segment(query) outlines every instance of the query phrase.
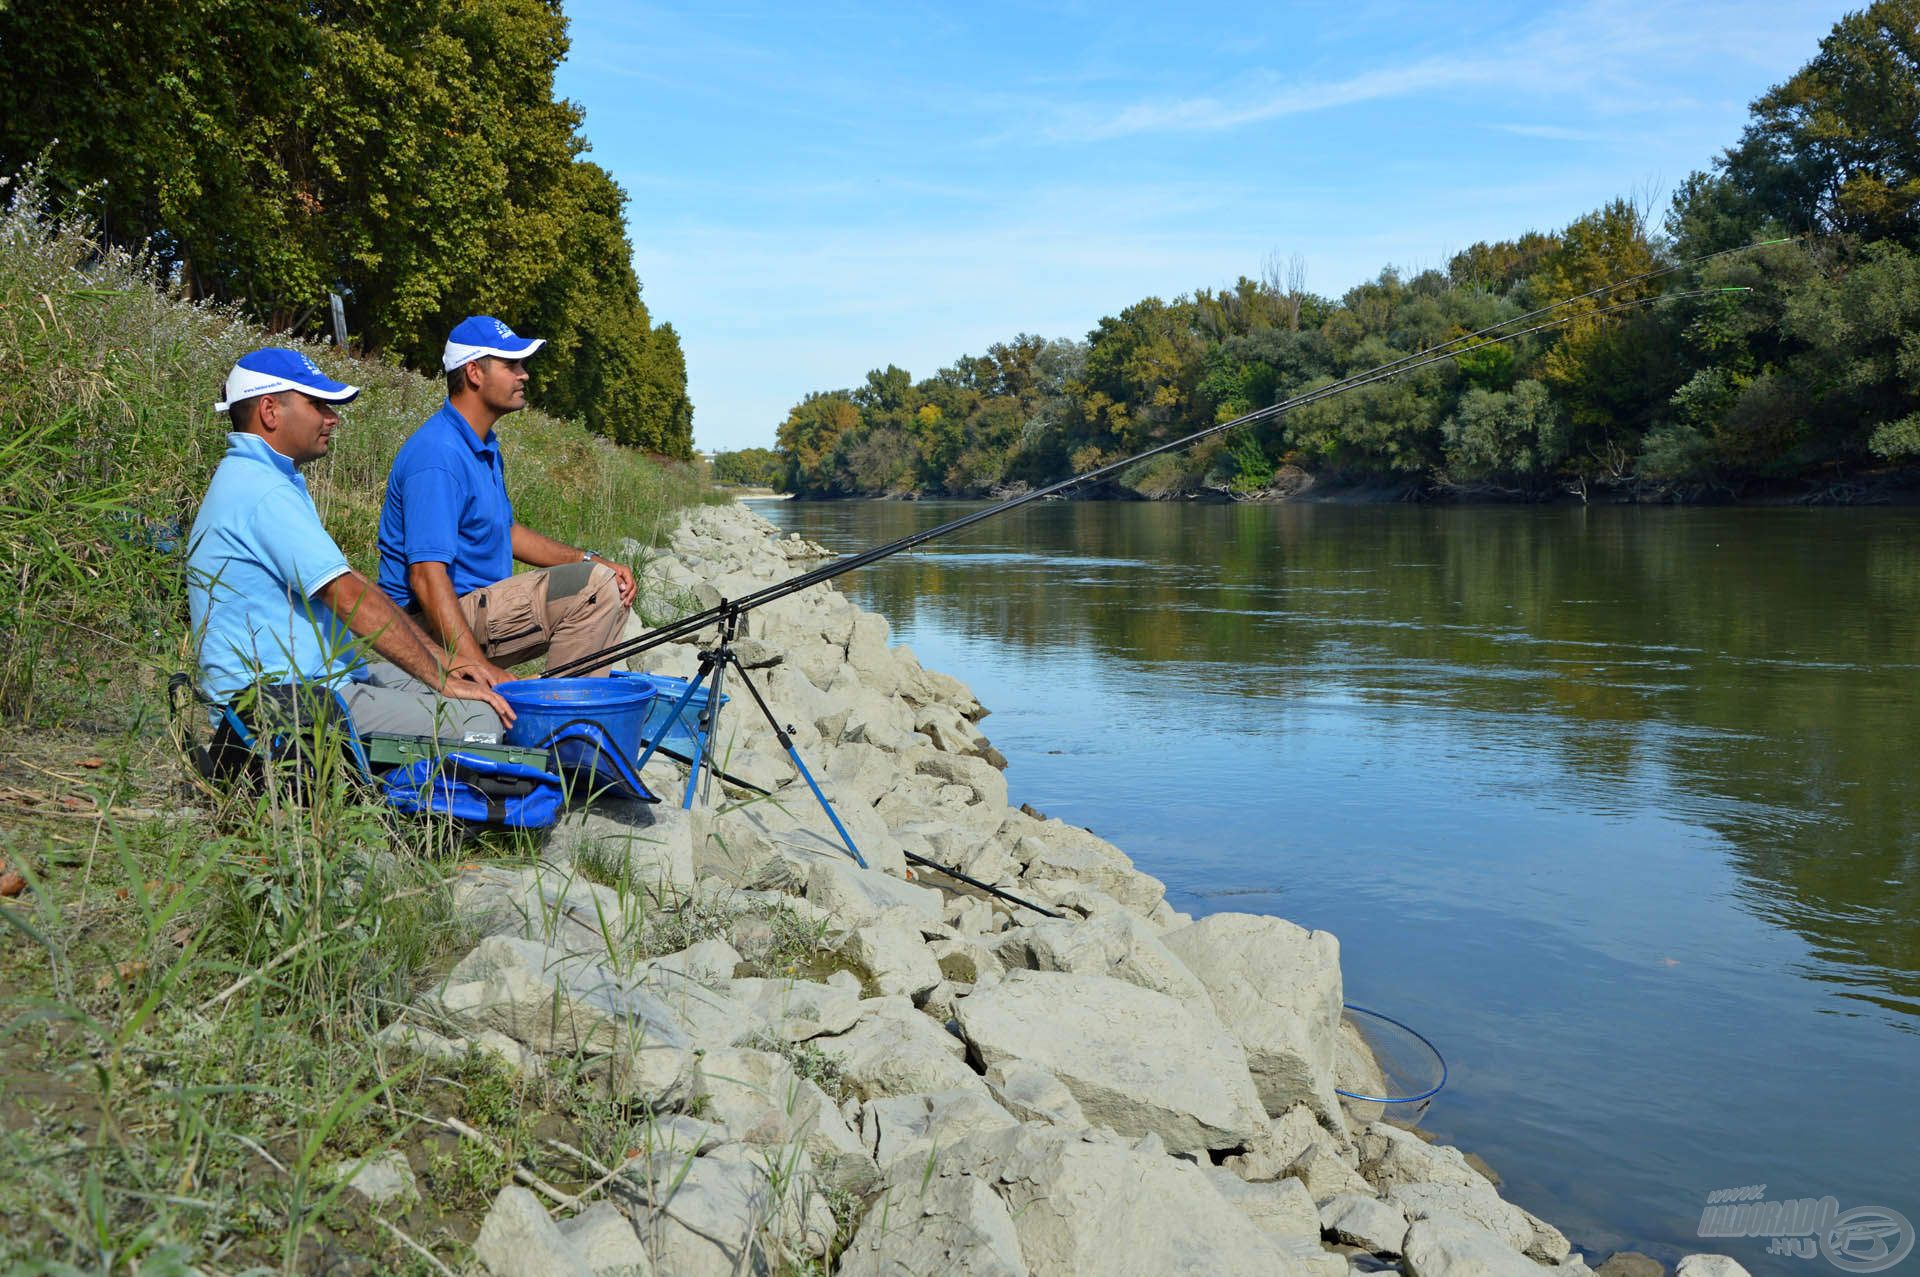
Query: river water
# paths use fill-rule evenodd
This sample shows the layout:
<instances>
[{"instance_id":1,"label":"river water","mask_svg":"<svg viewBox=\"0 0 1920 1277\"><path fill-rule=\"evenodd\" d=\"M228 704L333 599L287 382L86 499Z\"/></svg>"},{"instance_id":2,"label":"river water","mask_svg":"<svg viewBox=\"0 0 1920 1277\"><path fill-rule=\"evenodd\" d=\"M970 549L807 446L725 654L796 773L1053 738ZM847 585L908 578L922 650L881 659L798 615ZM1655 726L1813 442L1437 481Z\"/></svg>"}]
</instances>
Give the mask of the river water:
<instances>
[{"instance_id":1,"label":"river water","mask_svg":"<svg viewBox=\"0 0 1920 1277\"><path fill-rule=\"evenodd\" d=\"M982 726L1007 759L1012 799L1095 830L1164 882L1178 909L1272 913L1340 936L1348 999L1402 1018L1438 1043L1453 1072L1422 1124L1494 1165L1509 1197L1558 1225L1596 1258L1614 1249L1726 1251L1757 1273L1812 1273L1828 1263L1769 1253L1766 1239L1698 1239L1709 1192L1764 1183L1768 1200L1833 1195L1841 1208L1884 1206L1920 1222L1920 767L1920 512L1884 511L1057 503L1027 508L842 580L859 604L882 613L927 666L961 677L993 712ZM962 504L758 502L767 517L843 553L956 517Z\"/></svg>"}]
</instances>

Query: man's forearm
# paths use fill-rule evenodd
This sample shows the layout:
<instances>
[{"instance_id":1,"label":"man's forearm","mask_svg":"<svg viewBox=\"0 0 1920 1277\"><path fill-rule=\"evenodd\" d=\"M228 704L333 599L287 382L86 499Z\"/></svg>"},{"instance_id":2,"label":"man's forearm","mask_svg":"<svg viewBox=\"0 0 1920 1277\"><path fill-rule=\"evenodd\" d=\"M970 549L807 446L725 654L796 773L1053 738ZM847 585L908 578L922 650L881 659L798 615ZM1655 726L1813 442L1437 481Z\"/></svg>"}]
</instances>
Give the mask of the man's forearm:
<instances>
[{"instance_id":1,"label":"man's forearm","mask_svg":"<svg viewBox=\"0 0 1920 1277\"><path fill-rule=\"evenodd\" d=\"M512 552L515 559L535 567L552 567L581 561L584 555L582 550L515 523L510 531Z\"/></svg>"},{"instance_id":2,"label":"man's forearm","mask_svg":"<svg viewBox=\"0 0 1920 1277\"><path fill-rule=\"evenodd\" d=\"M319 597L355 634L370 639L376 652L412 676L436 688L444 684L445 666L425 634L381 592L356 572L348 571L319 591Z\"/></svg>"},{"instance_id":3,"label":"man's forearm","mask_svg":"<svg viewBox=\"0 0 1920 1277\"><path fill-rule=\"evenodd\" d=\"M430 643L436 641L443 650L452 650L454 665L486 660L485 653L466 621L444 564L424 562L409 567L409 583L422 614L422 626Z\"/></svg>"}]
</instances>

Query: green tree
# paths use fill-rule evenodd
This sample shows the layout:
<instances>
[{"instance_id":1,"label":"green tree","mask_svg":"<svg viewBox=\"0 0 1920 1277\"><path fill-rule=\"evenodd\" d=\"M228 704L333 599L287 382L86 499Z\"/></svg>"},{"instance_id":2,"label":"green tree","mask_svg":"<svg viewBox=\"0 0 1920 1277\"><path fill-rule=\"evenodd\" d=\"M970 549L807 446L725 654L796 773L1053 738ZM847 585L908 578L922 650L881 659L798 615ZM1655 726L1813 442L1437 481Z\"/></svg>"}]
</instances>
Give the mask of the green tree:
<instances>
[{"instance_id":1,"label":"green tree","mask_svg":"<svg viewBox=\"0 0 1920 1277\"><path fill-rule=\"evenodd\" d=\"M1771 220L1791 228L1869 240L1889 238L1920 247L1920 0L1879 0L1865 9L1841 18L1808 65L1753 104L1753 121L1719 166L1732 190L1715 196L1746 203L1750 224Z\"/></svg>"},{"instance_id":2,"label":"green tree","mask_svg":"<svg viewBox=\"0 0 1920 1277\"><path fill-rule=\"evenodd\" d=\"M568 45L558 0L413 0L399 4L270 0L111 0L82 6L19 0L0 9L0 172L47 153L49 182L121 243L142 243L190 294L235 302L276 329L311 332L324 325L327 291L341 289L358 343L433 370L448 328L467 313L490 312L555 339L555 349L537 368L542 397L613 437L685 456L692 426L675 337L653 329L639 298L621 217L624 196L601 169L581 162L580 109L554 95L553 74Z\"/></svg>"}]
</instances>

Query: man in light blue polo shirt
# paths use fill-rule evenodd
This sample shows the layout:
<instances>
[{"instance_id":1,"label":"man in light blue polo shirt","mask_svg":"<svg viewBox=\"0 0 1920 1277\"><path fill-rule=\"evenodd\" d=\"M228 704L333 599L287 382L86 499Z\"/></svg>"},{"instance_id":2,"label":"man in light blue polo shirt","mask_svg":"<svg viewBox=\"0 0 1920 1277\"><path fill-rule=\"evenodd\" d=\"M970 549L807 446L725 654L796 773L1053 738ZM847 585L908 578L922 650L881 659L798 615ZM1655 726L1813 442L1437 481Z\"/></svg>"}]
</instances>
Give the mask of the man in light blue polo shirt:
<instances>
[{"instance_id":1,"label":"man in light blue polo shirt","mask_svg":"<svg viewBox=\"0 0 1920 1277\"><path fill-rule=\"evenodd\" d=\"M437 648L404 614L350 566L323 526L298 467L328 454L340 406L354 399L359 388L330 379L298 350L271 347L242 356L229 374L219 412L230 413L233 430L189 535L188 580L190 613L198 644L202 691L217 704L231 704L252 686L305 682L331 683L341 694L359 730L437 736L457 740L497 740L513 712L488 686L452 675ZM384 660L362 662L355 636L366 639Z\"/></svg>"},{"instance_id":2,"label":"man in light blue polo shirt","mask_svg":"<svg viewBox=\"0 0 1920 1277\"><path fill-rule=\"evenodd\" d=\"M406 440L393 463L379 526L379 586L394 603L419 617L422 626L450 655L453 669L490 686L514 677L503 668L545 654L551 669L600 652L619 641L635 593L631 569L543 535L516 521L506 484L496 423L526 406L526 360L545 340L519 336L497 318L477 315L462 322L451 332L443 357L449 400ZM515 576L515 560L541 570ZM588 672L604 675L611 665Z\"/></svg>"}]
</instances>

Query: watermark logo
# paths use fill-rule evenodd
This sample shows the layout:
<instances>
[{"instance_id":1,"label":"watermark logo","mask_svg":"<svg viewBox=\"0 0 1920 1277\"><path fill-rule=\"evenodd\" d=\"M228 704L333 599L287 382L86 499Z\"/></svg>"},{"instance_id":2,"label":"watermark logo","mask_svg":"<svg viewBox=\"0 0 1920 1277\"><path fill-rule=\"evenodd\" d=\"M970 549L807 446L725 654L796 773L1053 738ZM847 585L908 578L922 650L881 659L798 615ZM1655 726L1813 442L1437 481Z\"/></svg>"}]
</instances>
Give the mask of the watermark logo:
<instances>
[{"instance_id":1,"label":"watermark logo","mask_svg":"<svg viewBox=\"0 0 1920 1277\"><path fill-rule=\"evenodd\" d=\"M1860 1206L1842 1212L1835 1196L1766 1200L1766 1184L1716 1190L1708 1195L1697 1234L1703 1238L1768 1237L1767 1253L1811 1259L1818 1255L1847 1273L1868 1274L1886 1270L1901 1262L1913 1250L1916 1229L1902 1213L1882 1206Z\"/></svg>"}]
</instances>

